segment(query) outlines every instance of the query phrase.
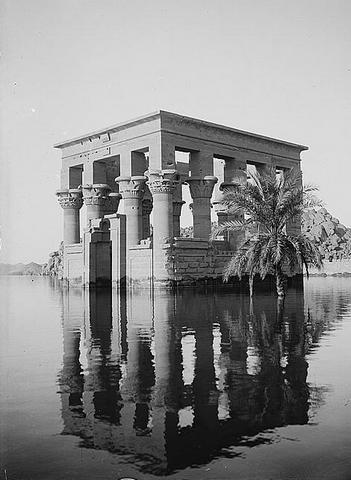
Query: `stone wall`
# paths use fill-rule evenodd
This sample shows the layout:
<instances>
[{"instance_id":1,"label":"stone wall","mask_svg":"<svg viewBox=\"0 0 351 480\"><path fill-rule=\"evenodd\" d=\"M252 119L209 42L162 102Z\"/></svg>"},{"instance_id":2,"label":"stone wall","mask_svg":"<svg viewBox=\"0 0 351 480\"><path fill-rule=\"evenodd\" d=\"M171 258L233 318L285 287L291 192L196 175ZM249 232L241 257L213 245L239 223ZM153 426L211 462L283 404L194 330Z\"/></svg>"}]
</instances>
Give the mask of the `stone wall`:
<instances>
[{"instance_id":1,"label":"stone wall","mask_svg":"<svg viewBox=\"0 0 351 480\"><path fill-rule=\"evenodd\" d=\"M152 252L151 245L149 241L142 241L142 244L129 249L128 261L127 270L127 278L129 283L133 286L137 286L141 285L144 287L149 287L152 282Z\"/></svg>"},{"instance_id":2,"label":"stone wall","mask_svg":"<svg viewBox=\"0 0 351 480\"><path fill-rule=\"evenodd\" d=\"M74 244L72 245L68 245L64 247L64 262L65 280L71 285L82 285L83 263L83 244Z\"/></svg>"},{"instance_id":3,"label":"stone wall","mask_svg":"<svg viewBox=\"0 0 351 480\"><path fill-rule=\"evenodd\" d=\"M106 286L111 284L112 270L112 247L110 238L109 221L102 219L92 219L90 229L84 232L82 248L84 257L83 268L83 278L82 280L83 286Z\"/></svg>"},{"instance_id":4,"label":"stone wall","mask_svg":"<svg viewBox=\"0 0 351 480\"><path fill-rule=\"evenodd\" d=\"M210 247L208 242L203 240L186 238L177 238L174 245L165 248L165 255L168 260L168 279L164 282L155 282L155 286L163 285L168 286L184 285L184 286L200 284L215 283L222 283L223 268L232 256L232 252L227 252L221 251L215 247ZM153 277L153 252L149 241L145 241L140 245L129 248L128 276L129 282L132 286L145 288L150 285ZM157 260L158 259L154 259L154 264Z\"/></svg>"},{"instance_id":5,"label":"stone wall","mask_svg":"<svg viewBox=\"0 0 351 480\"><path fill-rule=\"evenodd\" d=\"M196 239L180 238L175 241L171 256L174 268L174 283L184 285L190 285L200 281L205 282L217 280L222 278L223 271L224 267L233 255L233 252L218 251L216 248L210 247L207 241Z\"/></svg>"}]
</instances>

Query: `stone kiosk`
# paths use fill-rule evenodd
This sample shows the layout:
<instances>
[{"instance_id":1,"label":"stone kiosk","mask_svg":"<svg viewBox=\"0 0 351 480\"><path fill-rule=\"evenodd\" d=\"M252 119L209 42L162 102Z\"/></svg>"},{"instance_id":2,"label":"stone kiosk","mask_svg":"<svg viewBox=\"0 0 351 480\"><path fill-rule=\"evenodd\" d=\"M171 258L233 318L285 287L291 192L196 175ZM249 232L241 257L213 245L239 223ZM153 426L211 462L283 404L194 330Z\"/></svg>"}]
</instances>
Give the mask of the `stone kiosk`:
<instances>
[{"instance_id":1,"label":"stone kiosk","mask_svg":"<svg viewBox=\"0 0 351 480\"><path fill-rule=\"evenodd\" d=\"M245 232L230 233L222 239L209 243L211 227L211 209L213 205L219 223L230 218L221 202L222 190L235 187L247 181L247 165L254 165L258 171L273 164L278 171L300 166L300 155L307 147L163 111L158 112L54 145L62 152L61 189L56 192L64 217L64 279L67 284L89 286L110 285L168 286L215 282L221 278L223 267L238 246ZM194 238L180 238L180 218L182 209L184 188L190 188ZM86 226L80 231L80 213L85 209ZM300 224L288 225L288 229L300 230Z\"/></svg>"}]
</instances>

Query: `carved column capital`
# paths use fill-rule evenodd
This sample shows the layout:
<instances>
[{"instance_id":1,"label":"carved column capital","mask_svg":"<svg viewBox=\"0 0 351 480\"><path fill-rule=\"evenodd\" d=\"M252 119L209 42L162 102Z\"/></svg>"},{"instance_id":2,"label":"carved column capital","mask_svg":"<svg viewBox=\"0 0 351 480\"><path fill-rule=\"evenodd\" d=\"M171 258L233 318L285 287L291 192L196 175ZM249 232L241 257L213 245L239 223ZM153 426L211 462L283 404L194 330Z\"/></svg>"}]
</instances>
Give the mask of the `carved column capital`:
<instances>
[{"instance_id":1,"label":"carved column capital","mask_svg":"<svg viewBox=\"0 0 351 480\"><path fill-rule=\"evenodd\" d=\"M148 178L148 185L153 195L158 194L166 193L167 194L173 194L174 191L179 179L179 174L174 169L170 170L164 169L166 170L152 171L147 171L146 174Z\"/></svg>"},{"instance_id":2,"label":"carved column capital","mask_svg":"<svg viewBox=\"0 0 351 480\"><path fill-rule=\"evenodd\" d=\"M122 197L122 195L118 193L112 192L107 196L106 200L104 208L105 208L105 212L109 214L116 213L118 209L119 204Z\"/></svg>"},{"instance_id":3,"label":"carved column capital","mask_svg":"<svg viewBox=\"0 0 351 480\"><path fill-rule=\"evenodd\" d=\"M213 192L214 186L218 181L217 177L211 176L206 176L202 178L198 177L188 177L185 181L189 186L191 195L193 199L198 198L211 198Z\"/></svg>"},{"instance_id":4,"label":"carved column capital","mask_svg":"<svg viewBox=\"0 0 351 480\"><path fill-rule=\"evenodd\" d=\"M179 216L181 215L181 211L182 207L186 202L185 201L177 200L173 200L173 215Z\"/></svg>"},{"instance_id":5,"label":"carved column capital","mask_svg":"<svg viewBox=\"0 0 351 480\"><path fill-rule=\"evenodd\" d=\"M133 177L125 176L119 176L115 180L117 184L118 182L121 195L123 199L136 199L141 200L144 195L146 187L145 183L147 178L144 176L131 176Z\"/></svg>"},{"instance_id":6,"label":"carved column capital","mask_svg":"<svg viewBox=\"0 0 351 480\"><path fill-rule=\"evenodd\" d=\"M222 182L219 187L219 190L222 192L230 191L234 191L244 184L241 183L239 182Z\"/></svg>"},{"instance_id":7,"label":"carved column capital","mask_svg":"<svg viewBox=\"0 0 351 480\"><path fill-rule=\"evenodd\" d=\"M213 206L217 215L222 215L223 219L227 212L227 206L222 203L225 193L230 191L234 191L238 189L242 184L241 183L229 182L222 182L219 187L219 191L216 196L216 197L212 203Z\"/></svg>"},{"instance_id":8,"label":"carved column capital","mask_svg":"<svg viewBox=\"0 0 351 480\"><path fill-rule=\"evenodd\" d=\"M174 190L175 186L172 181L165 179L160 179L156 180L153 180L153 181L149 183L149 187L153 195L163 193L172 194Z\"/></svg>"},{"instance_id":9,"label":"carved column capital","mask_svg":"<svg viewBox=\"0 0 351 480\"><path fill-rule=\"evenodd\" d=\"M111 190L108 184L93 184L91 185L86 185L82 186L84 203L88 206L94 205L101 206L105 206L108 197Z\"/></svg>"},{"instance_id":10,"label":"carved column capital","mask_svg":"<svg viewBox=\"0 0 351 480\"><path fill-rule=\"evenodd\" d=\"M58 190L56 193L58 200L60 204L63 209L74 209L78 210L82 207L83 203L82 196L82 191L79 189L66 189L64 190Z\"/></svg>"}]
</instances>

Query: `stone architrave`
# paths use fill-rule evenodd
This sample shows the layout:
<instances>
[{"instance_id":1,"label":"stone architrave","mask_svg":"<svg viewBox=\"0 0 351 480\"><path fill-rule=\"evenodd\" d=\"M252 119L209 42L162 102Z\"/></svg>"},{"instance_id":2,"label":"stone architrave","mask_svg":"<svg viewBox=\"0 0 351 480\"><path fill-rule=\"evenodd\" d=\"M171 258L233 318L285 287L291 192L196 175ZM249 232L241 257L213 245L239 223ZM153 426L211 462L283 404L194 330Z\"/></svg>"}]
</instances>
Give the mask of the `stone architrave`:
<instances>
[{"instance_id":1,"label":"stone architrave","mask_svg":"<svg viewBox=\"0 0 351 480\"><path fill-rule=\"evenodd\" d=\"M81 189L66 189L64 190L58 190L56 193L59 202L64 211L64 245L80 243L80 230L79 211L83 204L82 193Z\"/></svg>"},{"instance_id":2,"label":"stone architrave","mask_svg":"<svg viewBox=\"0 0 351 480\"><path fill-rule=\"evenodd\" d=\"M210 202L214 187L218 180L217 177L211 176L206 176L202 178L196 177L190 177L185 181L189 186L191 195L193 202L192 210L193 216L193 220L194 238L200 238L205 240L209 239L211 232L211 204Z\"/></svg>"},{"instance_id":3,"label":"stone architrave","mask_svg":"<svg viewBox=\"0 0 351 480\"><path fill-rule=\"evenodd\" d=\"M133 246L138 245L143 236L142 219L142 201L146 187L145 181L147 180L145 176L121 176L114 179L119 185L119 190L123 200L124 206L124 214L126 215L127 241L127 249Z\"/></svg>"},{"instance_id":4,"label":"stone architrave","mask_svg":"<svg viewBox=\"0 0 351 480\"><path fill-rule=\"evenodd\" d=\"M103 218L105 211L106 206L111 189L109 185L105 184L93 184L91 185L82 185L83 193L83 199L87 209L87 224L89 228L91 219Z\"/></svg>"}]
</instances>

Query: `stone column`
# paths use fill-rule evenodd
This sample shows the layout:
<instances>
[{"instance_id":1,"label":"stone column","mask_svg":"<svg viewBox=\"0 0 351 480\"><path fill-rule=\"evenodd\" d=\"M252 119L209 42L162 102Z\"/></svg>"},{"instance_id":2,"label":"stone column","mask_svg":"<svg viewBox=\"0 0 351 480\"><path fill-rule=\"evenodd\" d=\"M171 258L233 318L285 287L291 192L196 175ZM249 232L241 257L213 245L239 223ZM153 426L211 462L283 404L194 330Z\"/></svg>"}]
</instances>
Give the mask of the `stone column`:
<instances>
[{"instance_id":1,"label":"stone column","mask_svg":"<svg viewBox=\"0 0 351 480\"><path fill-rule=\"evenodd\" d=\"M108 201L108 197L111 189L107 184L94 184L90 185L83 185L83 196L84 202L87 208L87 226L89 226L91 220L97 218L103 218L105 211L106 205Z\"/></svg>"},{"instance_id":2,"label":"stone column","mask_svg":"<svg viewBox=\"0 0 351 480\"><path fill-rule=\"evenodd\" d=\"M79 211L82 206L83 202L82 197L82 193L80 189L68 189L57 191L58 200L60 204L64 211L64 245L79 243L80 241L80 230Z\"/></svg>"},{"instance_id":3,"label":"stone column","mask_svg":"<svg viewBox=\"0 0 351 480\"><path fill-rule=\"evenodd\" d=\"M220 186L221 193L214 202L214 204L218 219L218 224L222 224L224 222L234 220L238 220L243 218L243 214L239 213L234 215L228 213L227 209L221 202L226 191L235 190L241 185L245 185L247 181L246 165L245 161L233 158L225 160L224 173L224 181ZM245 238L245 231L229 231L224 234L224 239L228 242L231 249L236 250Z\"/></svg>"},{"instance_id":4,"label":"stone column","mask_svg":"<svg viewBox=\"0 0 351 480\"><path fill-rule=\"evenodd\" d=\"M121 176L114 179L119 185L120 194L121 193L124 205L124 214L126 215L127 243L127 249L134 245L138 245L142 237L142 201L145 191L145 187L146 177L142 176L134 176L130 177L126 176Z\"/></svg>"},{"instance_id":5,"label":"stone column","mask_svg":"<svg viewBox=\"0 0 351 480\"><path fill-rule=\"evenodd\" d=\"M220 192L221 195L216 198L213 203L214 209L217 216L217 219L218 225L222 225L224 222L228 221L228 215L226 207L222 204L221 200L223 197L223 192ZM225 240L229 241L228 240L227 236L228 238L227 232L224 236Z\"/></svg>"},{"instance_id":6,"label":"stone column","mask_svg":"<svg viewBox=\"0 0 351 480\"><path fill-rule=\"evenodd\" d=\"M147 175L149 179L148 184L153 197L153 278L158 282L168 282L170 276L168 266L168 249L167 244L173 241L173 194L176 184L177 175L175 170L164 170L160 171L149 171Z\"/></svg>"},{"instance_id":7,"label":"stone column","mask_svg":"<svg viewBox=\"0 0 351 480\"><path fill-rule=\"evenodd\" d=\"M180 181L176 186L173 195L173 236L175 237L179 237L180 235L180 220L182 206L186 202L182 201L182 185Z\"/></svg>"},{"instance_id":8,"label":"stone column","mask_svg":"<svg viewBox=\"0 0 351 480\"><path fill-rule=\"evenodd\" d=\"M179 407L179 401L183 387L182 370L181 329L175 318L175 297L171 295L166 295L162 292L156 292L154 297L153 314L154 344L154 357L155 383L153 395L153 402L155 407L164 407L169 411L178 411Z\"/></svg>"},{"instance_id":9,"label":"stone column","mask_svg":"<svg viewBox=\"0 0 351 480\"><path fill-rule=\"evenodd\" d=\"M206 312L202 308L202 313L201 322L196 322L194 326L195 334L195 359L194 378L192 386L194 398L193 402L194 408L194 427L205 428L208 433L208 442L211 444L218 442L218 431L219 427L218 412L218 399L219 393L216 386L216 377L214 365L213 334L213 325L208 311Z\"/></svg>"},{"instance_id":10,"label":"stone column","mask_svg":"<svg viewBox=\"0 0 351 480\"><path fill-rule=\"evenodd\" d=\"M270 170L269 169L271 165L264 163L260 164L256 164L255 167L258 174L262 175L266 172Z\"/></svg>"},{"instance_id":11,"label":"stone column","mask_svg":"<svg viewBox=\"0 0 351 480\"><path fill-rule=\"evenodd\" d=\"M198 177L202 178L207 175L212 176L214 167L213 162L213 151L200 150L202 151L192 152L190 153L189 164L189 169L192 177Z\"/></svg>"},{"instance_id":12,"label":"stone column","mask_svg":"<svg viewBox=\"0 0 351 480\"><path fill-rule=\"evenodd\" d=\"M227 184L242 185L246 184L247 180L247 168L246 161L233 158L225 160L224 171L224 183Z\"/></svg>"},{"instance_id":13,"label":"stone column","mask_svg":"<svg viewBox=\"0 0 351 480\"><path fill-rule=\"evenodd\" d=\"M302 220L301 216L298 216L298 217L293 220L295 221L288 221L286 225L286 234L296 236L301 235L301 228ZM298 182L299 186L300 189L301 187L301 191L302 193L303 185L302 173L300 170L300 177ZM301 272L300 272L298 273L303 273Z\"/></svg>"},{"instance_id":14,"label":"stone column","mask_svg":"<svg viewBox=\"0 0 351 480\"><path fill-rule=\"evenodd\" d=\"M185 204L185 201L179 200L173 200L173 236L176 237L180 237L180 219L182 206Z\"/></svg>"},{"instance_id":15,"label":"stone column","mask_svg":"<svg viewBox=\"0 0 351 480\"><path fill-rule=\"evenodd\" d=\"M153 197L153 212L154 220L153 230L154 246L162 246L170 241L173 237L173 194L176 184L176 170L161 170L163 171L148 172L148 184Z\"/></svg>"},{"instance_id":16,"label":"stone column","mask_svg":"<svg viewBox=\"0 0 351 480\"><path fill-rule=\"evenodd\" d=\"M210 202L214 187L218 179L213 176L206 176L202 178L196 177L189 177L186 181L190 187L190 191L193 201L192 214L193 212L193 220L194 238L200 238L208 240L211 233L211 204Z\"/></svg>"},{"instance_id":17,"label":"stone column","mask_svg":"<svg viewBox=\"0 0 351 480\"><path fill-rule=\"evenodd\" d=\"M114 192L112 192L107 196L104 210L104 214L107 215L111 215L117 213L119 204L122 197L122 195L118 193Z\"/></svg>"},{"instance_id":18,"label":"stone column","mask_svg":"<svg viewBox=\"0 0 351 480\"><path fill-rule=\"evenodd\" d=\"M148 198L147 198L142 201L142 238L145 239L150 237L151 233L150 220L150 216L153 206L152 199Z\"/></svg>"}]
</instances>

